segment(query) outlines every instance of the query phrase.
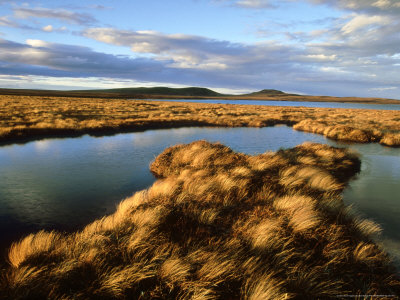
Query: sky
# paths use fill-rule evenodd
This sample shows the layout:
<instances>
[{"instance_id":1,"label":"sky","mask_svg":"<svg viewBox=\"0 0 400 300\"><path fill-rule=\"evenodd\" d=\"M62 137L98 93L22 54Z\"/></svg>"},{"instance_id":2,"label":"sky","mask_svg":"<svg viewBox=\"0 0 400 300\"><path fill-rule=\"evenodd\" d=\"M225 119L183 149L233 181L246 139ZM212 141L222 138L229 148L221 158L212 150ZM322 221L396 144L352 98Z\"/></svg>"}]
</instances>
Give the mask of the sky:
<instances>
[{"instance_id":1,"label":"sky","mask_svg":"<svg viewBox=\"0 0 400 300\"><path fill-rule=\"evenodd\" d=\"M237 94L265 89L276 89L292 93L315 95L400 98L400 0L167 0L95 0L78 1L74 0L38 0L22 1L0 0L0 87L10 88L63 89L61 90L150 86L184 87L189 86L202 86L221 92Z\"/></svg>"}]
</instances>

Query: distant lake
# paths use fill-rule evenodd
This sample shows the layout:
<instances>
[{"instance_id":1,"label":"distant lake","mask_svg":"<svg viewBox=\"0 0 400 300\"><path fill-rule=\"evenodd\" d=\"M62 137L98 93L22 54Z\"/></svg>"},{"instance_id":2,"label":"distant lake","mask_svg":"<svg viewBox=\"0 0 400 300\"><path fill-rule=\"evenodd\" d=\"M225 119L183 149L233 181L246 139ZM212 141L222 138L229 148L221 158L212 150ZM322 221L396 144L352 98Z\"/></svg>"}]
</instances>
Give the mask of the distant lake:
<instances>
[{"instance_id":1,"label":"distant lake","mask_svg":"<svg viewBox=\"0 0 400 300\"><path fill-rule=\"evenodd\" d=\"M282 101L251 100L219 100L209 99L211 100L203 99L196 100L176 99L162 99L158 100L152 99L148 99L148 101L164 101L181 102L185 102L219 104L229 104L252 105L279 106L297 106L308 107L331 108L368 109L393 110L400 110L400 99L399 101L399 105L395 104L374 104L352 103L328 102L322 102Z\"/></svg>"},{"instance_id":2,"label":"distant lake","mask_svg":"<svg viewBox=\"0 0 400 300\"><path fill-rule=\"evenodd\" d=\"M262 153L270 150L275 151L281 148L290 148L307 141L322 143L337 146L347 146L362 153L362 171L344 192L345 203L352 203L357 211L381 224L384 229L383 241L385 246L398 260L400 266L400 195L400 149L387 148L378 144L356 145L343 145L327 139L320 135L297 131L285 126L260 128L199 128L195 127L174 129L153 130L102 137L85 136L77 138L47 139L31 142L21 145L17 144L0 147L0 249L10 245L11 241L41 229L65 231L78 230L96 219L113 212L120 201L137 191L149 187L155 180L149 170L149 163L167 147L180 143L189 143L196 140L205 139L214 142L219 141L236 151L252 154Z\"/></svg>"}]
</instances>

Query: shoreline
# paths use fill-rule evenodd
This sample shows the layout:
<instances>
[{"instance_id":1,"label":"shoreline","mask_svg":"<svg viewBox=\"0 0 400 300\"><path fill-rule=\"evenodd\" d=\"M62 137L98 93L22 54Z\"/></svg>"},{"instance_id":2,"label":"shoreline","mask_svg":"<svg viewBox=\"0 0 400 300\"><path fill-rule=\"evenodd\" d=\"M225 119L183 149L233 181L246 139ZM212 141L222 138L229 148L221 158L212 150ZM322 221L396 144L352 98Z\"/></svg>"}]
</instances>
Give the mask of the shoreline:
<instances>
[{"instance_id":1,"label":"shoreline","mask_svg":"<svg viewBox=\"0 0 400 300\"><path fill-rule=\"evenodd\" d=\"M325 102L348 103L379 104L391 104L400 105L400 99L392 99L372 97L347 97L325 96L318 96L291 94L284 93L276 95L261 94L257 95L250 95L246 94L242 95L201 96L192 95L192 96L173 95L153 94L139 94L135 93L131 94L127 93L109 92L100 92L87 90L77 91L42 90L8 89L0 88L0 96L25 96L48 97L65 97L82 98L105 99L142 99L140 100L153 99L155 100L160 99L166 100L170 99L195 100L202 100L206 99L213 100L239 100L272 101L283 101L306 102Z\"/></svg>"},{"instance_id":2,"label":"shoreline","mask_svg":"<svg viewBox=\"0 0 400 300\"><path fill-rule=\"evenodd\" d=\"M155 129L195 126L230 127L267 127L281 124L289 126L296 130L320 134L337 141L360 143L367 143L376 142L388 147L400 147L400 111L361 109L293 107L221 104L207 104L201 103L109 99L91 99L85 98L75 99L52 97L0 96L0 144L4 145L52 137L77 137L87 134L98 136Z\"/></svg>"}]
</instances>

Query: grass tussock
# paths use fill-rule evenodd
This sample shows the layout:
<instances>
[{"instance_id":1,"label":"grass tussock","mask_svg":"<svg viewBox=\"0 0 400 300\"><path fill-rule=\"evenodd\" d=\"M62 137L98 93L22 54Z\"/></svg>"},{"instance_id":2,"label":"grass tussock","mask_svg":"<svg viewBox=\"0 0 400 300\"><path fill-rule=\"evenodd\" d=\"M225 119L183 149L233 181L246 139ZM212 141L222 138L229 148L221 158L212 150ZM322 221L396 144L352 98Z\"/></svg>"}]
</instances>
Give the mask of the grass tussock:
<instances>
[{"instance_id":1,"label":"grass tussock","mask_svg":"<svg viewBox=\"0 0 400 300\"><path fill-rule=\"evenodd\" d=\"M87 225L83 230L70 234L39 232L13 244L9 252L9 266L2 275L0 283L0 299L86 299L90 298L113 299L326 299L345 294L362 295L400 294L400 281L388 257L373 241L372 236L379 233L379 226L370 221L354 216L342 202L340 194L348 181L360 168L360 161L354 153L324 145L307 143L291 149L251 156L235 152L221 144L200 141L189 144L170 147L157 157L150 167L157 180L152 187L122 201L118 206L115 213Z\"/></svg>"},{"instance_id":2,"label":"grass tussock","mask_svg":"<svg viewBox=\"0 0 400 300\"><path fill-rule=\"evenodd\" d=\"M360 143L377 142L390 147L400 147L400 111L393 111L366 109L344 109L322 108L262 106L250 105L234 105L145 101L141 100L99 99L67 97L22 96L14 95L0 95L0 141L8 143L16 140L33 139L49 136L73 136L87 134L101 135L120 132L159 128L191 126L259 127L272 126L278 124L285 124L299 130L321 134L333 139ZM197 160L202 161L203 153Z\"/></svg>"}]
</instances>

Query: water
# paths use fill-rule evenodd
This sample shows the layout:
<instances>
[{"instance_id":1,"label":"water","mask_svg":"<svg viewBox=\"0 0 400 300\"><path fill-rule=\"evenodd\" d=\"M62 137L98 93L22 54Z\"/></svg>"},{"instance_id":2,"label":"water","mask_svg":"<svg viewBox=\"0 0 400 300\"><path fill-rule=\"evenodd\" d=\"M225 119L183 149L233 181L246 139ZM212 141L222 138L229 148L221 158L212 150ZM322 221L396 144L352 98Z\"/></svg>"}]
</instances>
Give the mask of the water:
<instances>
[{"instance_id":1,"label":"water","mask_svg":"<svg viewBox=\"0 0 400 300\"><path fill-rule=\"evenodd\" d=\"M400 110L400 99L398 104L375 104L353 103L327 102L319 102L285 101L278 101L256 100L225 100L203 99L195 100L187 99L170 99L166 100L164 99L156 100L152 99L148 101L161 101L184 102L192 102L216 104L232 104L255 105L278 106L316 107L321 108L332 108L365 109L394 110Z\"/></svg>"},{"instance_id":2,"label":"water","mask_svg":"<svg viewBox=\"0 0 400 300\"><path fill-rule=\"evenodd\" d=\"M275 151L281 148L290 148L306 141L325 143L336 146L343 146L320 135L295 131L285 126L260 128L189 128L154 130L103 137L84 136L79 138L49 139L32 142L22 145L12 145L0 147L0 248L5 248L11 241L41 229L67 231L80 229L86 224L115 210L115 206L124 198L151 185L155 179L149 171L149 163L167 147L180 143L187 143L201 139L220 142L237 151L252 154L262 153L269 150ZM395 252L400 248L400 220L398 216L400 212L400 149L386 148L376 144L366 145L344 145L355 149L362 154L362 170L358 178L352 181L344 193L345 202L354 204L355 210L380 223L384 229L384 245L400 261L400 253Z\"/></svg>"}]
</instances>

